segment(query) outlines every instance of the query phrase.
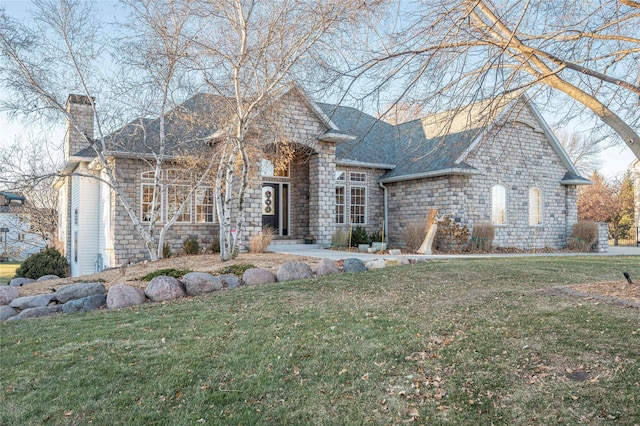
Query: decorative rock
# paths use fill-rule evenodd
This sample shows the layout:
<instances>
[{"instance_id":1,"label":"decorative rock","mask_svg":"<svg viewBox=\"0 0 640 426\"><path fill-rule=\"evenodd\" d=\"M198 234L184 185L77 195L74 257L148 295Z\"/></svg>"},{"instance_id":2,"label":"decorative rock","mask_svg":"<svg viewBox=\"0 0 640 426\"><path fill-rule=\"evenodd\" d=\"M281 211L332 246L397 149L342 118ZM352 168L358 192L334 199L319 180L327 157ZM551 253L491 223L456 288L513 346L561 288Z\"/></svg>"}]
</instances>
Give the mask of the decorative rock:
<instances>
[{"instance_id":1,"label":"decorative rock","mask_svg":"<svg viewBox=\"0 0 640 426\"><path fill-rule=\"evenodd\" d=\"M145 289L145 295L151 300L155 302L175 299L180 298L185 296L185 291L181 282L175 278L167 276L159 276L152 279Z\"/></svg>"},{"instance_id":2,"label":"decorative rock","mask_svg":"<svg viewBox=\"0 0 640 426\"><path fill-rule=\"evenodd\" d=\"M7 320L11 317L17 315L18 311L15 309L8 306L0 306L0 322L2 322Z\"/></svg>"},{"instance_id":3,"label":"decorative rock","mask_svg":"<svg viewBox=\"0 0 640 426\"><path fill-rule=\"evenodd\" d=\"M381 269L385 268L385 260L383 259L375 259L366 263L366 269L370 270L375 269Z\"/></svg>"},{"instance_id":4,"label":"decorative rock","mask_svg":"<svg viewBox=\"0 0 640 426\"><path fill-rule=\"evenodd\" d=\"M233 289L241 285L242 285L242 283L241 279L237 276L233 274L223 274L225 275L221 275L218 277L222 282L224 287L228 289Z\"/></svg>"},{"instance_id":5,"label":"decorative rock","mask_svg":"<svg viewBox=\"0 0 640 426\"><path fill-rule=\"evenodd\" d=\"M105 305L107 297L105 294L97 294L78 299L74 299L67 302L63 304L62 309L62 313L68 313L85 312L94 310Z\"/></svg>"},{"instance_id":6,"label":"decorative rock","mask_svg":"<svg viewBox=\"0 0 640 426\"><path fill-rule=\"evenodd\" d=\"M22 311L16 315L11 317L6 320L8 321L12 321L30 318L38 318L43 317L50 316L54 314L62 312L62 305L51 305L53 306L48 306L29 308Z\"/></svg>"},{"instance_id":7,"label":"decorative rock","mask_svg":"<svg viewBox=\"0 0 640 426\"><path fill-rule=\"evenodd\" d=\"M54 294L42 294L40 295L20 297L13 300L9 305L10 307L15 308L21 310L25 310L31 308L41 307L45 307L54 300Z\"/></svg>"},{"instance_id":8,"label":"decorative rock","mask_svg":"<svg viewBox=\"0 0 640 426\"><path fill-rule=\"evenodd\" d=\"M401 257L400 262L402 265L407 265L411 263L410 261L411 260L406 258L402 258Z\"/></svg>"},{"instance_id":9,"label":"decorative rock","mask_svg":"<svg viewBox=\"0 0 640 426\"><path fill-rule=\"evenodd\" d=\"M144 291L140 288L127 285L118 284L111 287L108 292L106 301L108 309L116 309L126 307L139 305L145 302L146 299Z\"/></svg>"},{"instance_id":10,"label":"decorative rock","mask_svg":"<svg viewBox=\"0 0 640 426\"><path fill-rule=\"evenodd\" d=\"M60 279L60 277L56 275L45 275L35 280L38 282L47 281L49 280Z\"/></svg>"},{"instance_id":11,"label":"decorative rock","mask_svg":"<svg viewBox=\"0 0 640 426\"><path fill-rule=\"evenodd\" d=\"M343 272L348 272L346 273L355 272L364 272L366 269L365 265L360 259L354 258L349 258L344 260L343 268Z\"/></svg>"},{"instance_id":12,"label":"decorative rock","mask_svg":"<svg viewBox=\"0 0 640 426\"><path fill-rule=\"evenodd\" d=\"M262 268L250 268L245 271L242 278L243 282L248 286L272 283L276 281L276 276L270 271L266 269Z\"/></svg>"},{"instance_id":13,"label":"decorative rock","mask_svg":"<svg viewBox=\"0 0 640 426\"><path fill-rule=\"evenodd\" d=\"M31 283L36 282L36 280L29 278L21 277L17 277L19 278L13 278L10 282L10 286L15 287L20 287L27 284Z\"/></svg>"},{"instance_id":14,"label":"decorative rock","mask_svg":"<svg viewBox=\"0 0 640 426\"><path fill-rule=\"evenodd\" d=\"M276 275L277 281L282 282L304 279L313 278L313 272L309 265L302 262L290 261L282 264L279 268Z\"/></svg>"},{"instance_id":15,"label":"decorative rock","mask_svg":"<svg viewBox=\"0 0 640 426\"><path fill-rule=\"evenodd\" d=\"M393 256L401 255L401 250L399 249L390 249L389 252L390 255L395 255Z\"/></svg>"},{"instance_id":16,"label":"decorative rock","mask_svg":"<svg viewBox=\"0 0 640 426\"><path fill-rule=\"evenodd\" d=\"M101 283L94 282L96 283L83 283L67 285L57 290L55 297L57 301L63 304L71 300L79 299L94 295L107 293L105 286Z\"/></svg>"},{"instance_id":17,"label":"decorative rock","mask_svg":"<svg viewBox=\"0 0 640 426\"><path fill-rule=\"evenodd\" d=\"M211 292L223 289L223 283L219 278L207 273L195 272L190 272L183 276L182 280L181 280L185 287L187 296L194 296Z\"/></svg>"},{"instance_id":18,"label":"decorative rock","mask_svg":"<svg viewBox=\"0 0 640 426\"><path fill-rule=\"evenodd\" d=\"M0 288L0 305L8 305L15 299L19 296L19 292L17 288L9 286L3 285Z\"/></svg>"},{"instance_id":19,"label":"decorative rock","mask_svg":"<svg viewBox=\"0 0 640 426\"><path fill-rule=\"evenodd\" d=\"M315 272L316 276L322 276L336 274L340 272L338 267L333 260L327 258L323 258L318 265Z\"/></svg>"}]
</instances>

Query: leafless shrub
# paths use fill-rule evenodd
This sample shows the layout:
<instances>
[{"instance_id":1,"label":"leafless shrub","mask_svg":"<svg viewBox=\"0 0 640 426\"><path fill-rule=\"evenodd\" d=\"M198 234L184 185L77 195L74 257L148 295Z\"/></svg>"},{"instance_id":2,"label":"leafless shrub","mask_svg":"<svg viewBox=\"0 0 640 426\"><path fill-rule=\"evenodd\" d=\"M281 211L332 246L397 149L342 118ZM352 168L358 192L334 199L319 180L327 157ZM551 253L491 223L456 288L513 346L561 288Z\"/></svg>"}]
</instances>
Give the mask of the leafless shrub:
<instances>
[{"instance_id":1,"label":"leafless shrub","mask_svg":"<svg viewBox=\"0 0 640 426\"><path fill-rule=\"evenodd\" d=\"M340 247L345 248L349 246L349 234L347 231L343 230L338 230L333 234L331 244L334 247Z\"/></svg>"},{"instance_id":2,"label":"leafless shrub","mask_svg":"<svg viewBox=\"0 0 640 426\"><path fill-rule=\"evenodd\" d=\"M598 238L598 230L597 223L593 221L578 221L573 227L572 234L568 242L568 249L583 252L589 252L593 250Z\"/></svg>"},{"instance_id":3,"label":"leafless shrub","mask_svg":"<svg viewBox=\"0 0 640 426\"><path fill-rule=\"evenodd\" d=\"M249 253L265 253L275 233L273 229L269 227L264 227L261 234L251 237L250 244Z\"/></svg>"},{"instance_id":4,"label":"leafless shrub","mask_svg":"<svg viewBox=\"0 0 640 426\"><path fill-rule=\"evenodd\" d=\"M415 219L407 222L401 229L401 236L405 246L410 249L415 251L419 249L426 236L426 232L425 223L419 219Z\"/></svg>"},{"instance_id":5,"label":"leafless shrub","mask_svg":"<svg viewBox=\"0 0 640 426\"><path fill-rule=\"evenodd\" d=\"M495 234L495 228L493 224L486 222L481 222L483 223L478 223L473 226L471 239L470 244L470 250L490 251L492 248L493 241Z\"/></svg>"}]
</instances>

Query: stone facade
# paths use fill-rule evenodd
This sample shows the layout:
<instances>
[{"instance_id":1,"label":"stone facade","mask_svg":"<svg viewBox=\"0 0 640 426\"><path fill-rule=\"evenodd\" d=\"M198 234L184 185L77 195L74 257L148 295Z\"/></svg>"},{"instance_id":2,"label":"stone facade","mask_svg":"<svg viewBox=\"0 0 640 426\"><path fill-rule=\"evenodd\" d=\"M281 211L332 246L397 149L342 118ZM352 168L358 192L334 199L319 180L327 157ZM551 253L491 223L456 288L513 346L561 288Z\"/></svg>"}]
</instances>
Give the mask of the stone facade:
<instances>
[{"instance_id":1,"label":"stone facade","mask_svg":"<svg viewBox=\"0 0 640 426\"><path fill-rule=\"evenodd\" d=\"M506 225L495 225L494 246L536 249L545 247L558 248L565 247L568 235L577 219L576 190L574 185L560 185L566 170L561 160L548 142L544 130L528 108L520 108L517 120L510 120L484 135L482 139L463 161L481 172L477 174L443 176L388 184L389 192L389 223L391 243L401 244L402 227L406 227L412 221L425 221L429 209L437 209L439 214L450 214L455 221L472 229L474 223L491 222L492 206L492 185L503 185L507 190ZM533 188L541 189L542 196L542 224L534 226L529 225L529 191Z\"/></svg>"}]
</instances>

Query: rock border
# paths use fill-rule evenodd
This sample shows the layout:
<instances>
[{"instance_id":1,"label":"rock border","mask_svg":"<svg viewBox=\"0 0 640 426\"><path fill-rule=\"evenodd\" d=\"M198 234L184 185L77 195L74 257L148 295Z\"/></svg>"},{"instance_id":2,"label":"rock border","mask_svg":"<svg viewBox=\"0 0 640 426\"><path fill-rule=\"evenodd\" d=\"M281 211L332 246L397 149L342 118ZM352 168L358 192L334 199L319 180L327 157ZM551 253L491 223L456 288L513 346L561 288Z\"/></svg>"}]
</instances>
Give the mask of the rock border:
<instances>
[{"instance_id":1,"label":"rock border","mask_svg":"<svg viewBox=\"0 0 640 426\"><path fill-rule=\"evenodd\" d=\"M257 279L247 276L231 278L228 274L221 276L193 271L191 274L201 280L211 277L212 285L193 284L193 291L187 291L190 285L172 277L160 276L151 280L145 290L125 284L115 284L107 291L103 285L95 282L75 283L60 288L55 292L22 297L17 296L17 290L7 291L2 299L0 322L17 320L25 318L41 317L61 313L67 314L79 312L86 312L97 309L119 309L151 302L159 303L184 297L194 297L201 294L247 286L314 278L324 276L330 273L350 273L349 269L338 266L356 260L364 266L363 271L405 264L416 263L406 259L390 258L375 259L365 263L355 258L349 258L339 261L323 258L315 271L305 262L290 261L280 265L276 274L265 268L252 268L255 276L256 271L261 277ZM23 308L16 306L15 299L40 298L47 301L35 307L29 306ZM165 288L161 296L154 295L159 281L171 281L169 288ZM132 292L128 287L134 288ZM56 299L59 294L60 300Z\"/></svg>"}]
</instances>

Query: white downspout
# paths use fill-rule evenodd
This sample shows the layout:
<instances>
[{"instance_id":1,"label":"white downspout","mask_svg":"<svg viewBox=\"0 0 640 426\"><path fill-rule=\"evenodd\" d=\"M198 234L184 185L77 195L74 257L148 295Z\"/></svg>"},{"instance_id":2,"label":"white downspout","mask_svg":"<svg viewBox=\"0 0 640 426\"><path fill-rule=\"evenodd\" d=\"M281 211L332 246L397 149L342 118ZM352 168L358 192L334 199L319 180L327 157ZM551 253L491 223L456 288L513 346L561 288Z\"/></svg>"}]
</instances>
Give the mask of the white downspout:
<instances>
[{"instance_id":1,"label":"white downspout","mask_svg":"<svg viewBox=\"0 0 640 426\"><path fill-rule=\"evenodd\" d=\"M384 193L383 198L383 202L384 207L383 209L384 213L383 228L384 226L383 233L384 233L383 238L384 242L388 243L388 196L387 189L382 182L379 182L379 186L383 189Z\"/></svg>"}]
</instances>

